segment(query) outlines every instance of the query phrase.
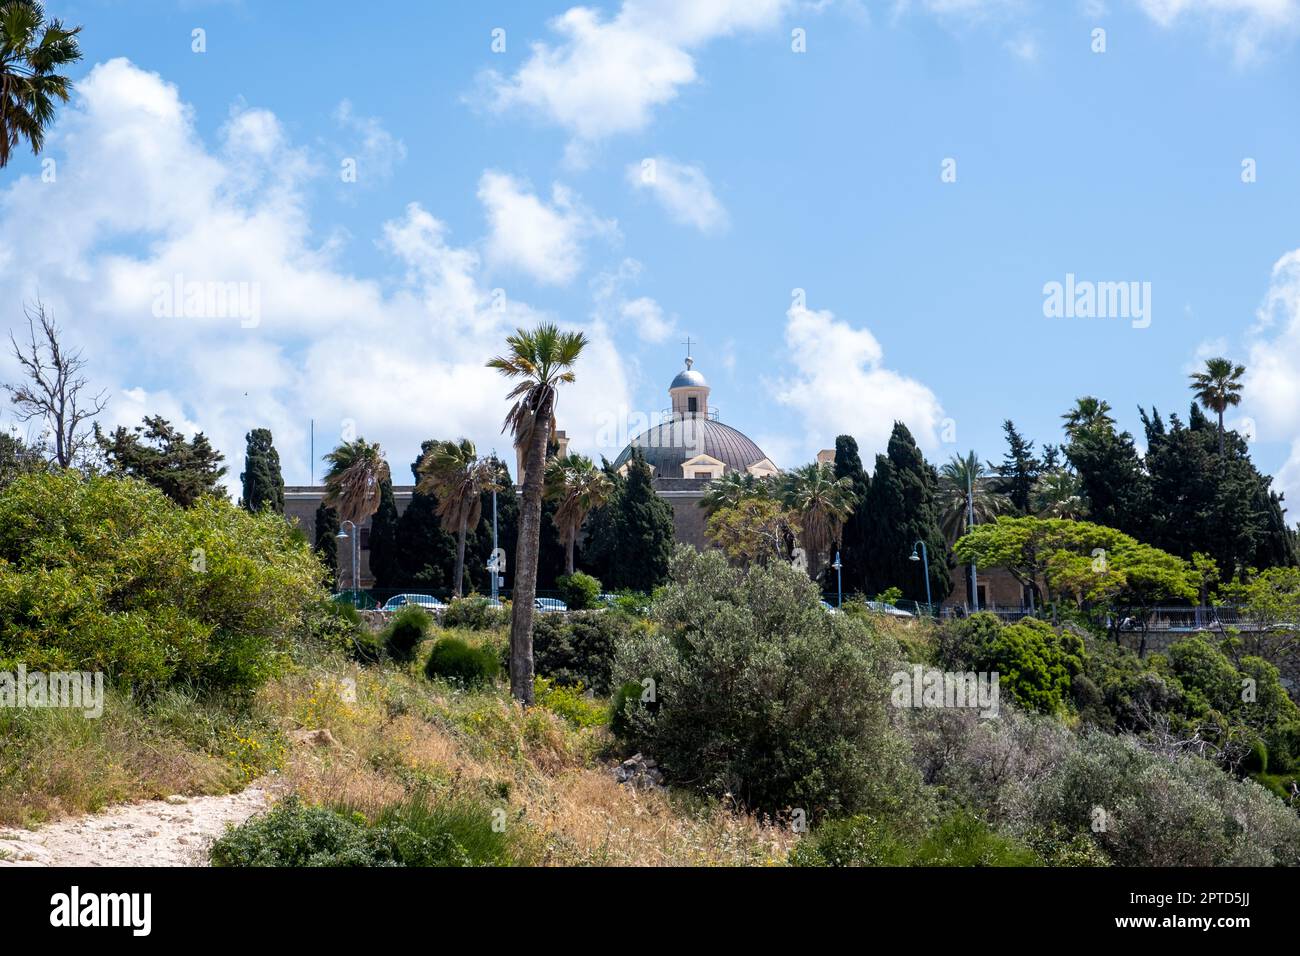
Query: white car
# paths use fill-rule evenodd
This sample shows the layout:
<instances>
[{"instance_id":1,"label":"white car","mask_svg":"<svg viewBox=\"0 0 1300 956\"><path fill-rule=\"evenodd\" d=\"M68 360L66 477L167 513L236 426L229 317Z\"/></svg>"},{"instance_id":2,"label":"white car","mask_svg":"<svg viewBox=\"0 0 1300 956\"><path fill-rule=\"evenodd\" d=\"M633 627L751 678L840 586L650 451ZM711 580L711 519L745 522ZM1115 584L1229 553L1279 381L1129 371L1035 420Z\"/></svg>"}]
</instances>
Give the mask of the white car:
<instances>
[{"instance_id":1,"label":"white car","mask_svg":"<svg viewBox=\"0 0 1300 956\"><path fill-rule=\"evenodd\" d=\"M536 610L544 612L560 612L567 611L568 607L562 600L555 598L537 597L534 602L534 606Z\"/></svg>"},{"instance_id":2,"label":"white car","mask_svg":"<svg viewBox=\"0 0 1300 956\"><path fill-rule=\"evenodd\" d=\"M866 603L868 608L875 612L897 617L911 618L915 616L910 612L898 608L890 604L878 601L867 601Z\"/></svg>"},{"instance_id":3,"label":"white car","mask_svg":"<svg viewBox=\"0 0 1300 956\"><path fill-rule=\"evenodd\" d=\"M404 593L393 596L382 606L381 611L391 613L405 606L413 604L424 608L430 611L441 611L446 609L446 605L435 597L423 594L410 594Z\"/></svg>"}]
</instances>

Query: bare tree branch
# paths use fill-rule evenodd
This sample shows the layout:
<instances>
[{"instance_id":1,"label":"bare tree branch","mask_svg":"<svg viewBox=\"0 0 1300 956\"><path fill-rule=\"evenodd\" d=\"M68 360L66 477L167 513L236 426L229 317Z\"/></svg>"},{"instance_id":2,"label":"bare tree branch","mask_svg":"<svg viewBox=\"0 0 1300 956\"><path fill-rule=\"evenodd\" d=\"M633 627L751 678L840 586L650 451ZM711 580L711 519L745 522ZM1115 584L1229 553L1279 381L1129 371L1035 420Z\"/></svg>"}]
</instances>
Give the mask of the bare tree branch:
<instances>
[{"instance_id":1,"label":"bare tree branch","mask_svg":"<svg viewBox=\"0 0 1300 956\"><path fill-rule=\"evenodd\" d=\"M38 298L34 306L23 306L28 326L28 340L21 346L11 331L9 336L13 353L26 377L26 382L2 385L14 405L17 421L40 420L46 427L47 452L53 462L65 468L77 461L91 434L88 424L107 406L107 391L101 391L93 395L84 392L90 384L82 372L86 364L79 350L67 351L60 340L61 331Z\"/></svg>"}]
</instances>

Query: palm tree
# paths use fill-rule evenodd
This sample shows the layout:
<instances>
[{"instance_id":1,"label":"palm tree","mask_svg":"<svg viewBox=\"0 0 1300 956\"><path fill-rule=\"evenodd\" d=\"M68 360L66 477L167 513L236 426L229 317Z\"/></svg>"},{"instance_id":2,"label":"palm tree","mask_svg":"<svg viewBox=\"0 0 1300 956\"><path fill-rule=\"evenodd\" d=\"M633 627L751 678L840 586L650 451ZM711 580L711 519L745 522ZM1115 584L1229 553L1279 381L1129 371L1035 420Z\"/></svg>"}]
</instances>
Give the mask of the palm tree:
<instances>
[{"instance_id":1,"label":"palm tree","mask_svg":"<svg viewBox=\"0 0 1300 956\"><path fill-rule=\"evenodd\" d=\"M954 456L940 468L937 504L940 510L940 526L950 546L967 531L972 503L976 524L991 522L997 515L1011 510L1011 502L1007 497L993 490L991 477L975 452L971 451L966 457Z\"/></svg>"},{"instance_id":2,"label":"palm tree","mask_svg":"<svg viewBox=\"0 0 1300 956\"><path fill-rule=\"evenodd\" d=\"M571 454L561 458L553 459L547 467L544 492L545 496L559 502L553 519L564 538L566 550L566 572L571 575L575 572L574 558L576 539L589 513L607 503L613 491L613 481L586 456Z\"/></svg>"},{"instance_id":3,"label":"palm tree","mask_svg":"<svg viewBox=\"0 0 1300 956\"><path fill-rule=\"evenodd\" d=\"M831 464L814 462L783 475L779 495L784 506L795 514L800 527L799 540L807 558L809 575L815 580L820 572L825 555L832 544L839 545L844 523L852 513L856 500L849 477L836 478Z\"/></svg>"},{"instance_id":4,"label":"palm tree","mask_svg":"<svg viewBox=\"0 0 1300 956\"><path fill-rule=\"evenodd\" d=\"M1194 373L1190 376L1196 400L1204 407L1217 413L1218 419L1218 449L1221 457L1224 451L1224 414L1227 407L1240 405L1242 386L1240 380L1246 370L1243 364L1234 364L1227 358L1217 357L1206 360L1204 372Z\"/></svg>"},{"instance_id":5,"label":"palm tree","mask_svg":"<svg viewBox=\"0 0 1300 956\"><path fill-rule=\"evenodd\" d=\"M1063 467L1041 474L1031 492L1031 508L1038 517L1080 520L1086 516L1087 509L1079 476Z\"/></svg>"},{"instance_id":6,"label":"palm tree","mask_svg":"<svg viewBox=\"0 0 1300 956\"><path fill-rule=\"evenodd\" d=\"M1083 433L1110 428L1116 424L1110 414L1112 409L1108 402L1091 396L1085 396L1077 399L1075 408L1061 416L1065 421L1064 430L1072 440Z\"/></svg>"},{"instance_id":7,"label":"palm tree","mask_svg":"<svg viewBox=\"0 0 1300 956\"><path fill-rule=\"evenodd\" d=\"M417 469L420 476L416 491L437 496L437 516L445 528L455 529L457 544L453 593L458 597L463 594L464 562L468 529L478 524L481 514L483 492L497 490L498 466L493 460L478 458L474 442L463 438L460 442L442 441L434 443L421 459Z\"/></svg>"},{"instance_id":8,"label":"palm tree","mask_svg":"<svg viewBox=\"0 0 1300 956\"><path fill-rule=\"evenodd\" d=\"M56 102L68 102L71 85L69 79L55 71L82 59L76 36L81 28L68 29L57 19L46 22L42 5L34 0L0 0L0 168L6 166L21 140L27 140L35 155L41 151L46 129L53 120Z\"/></svg>"},{"instance_id":9,"label":"palm tree","mask_svg":"<svg viewBox=\"0 0 1300 956\"><path fill-rule=\"evenodd\" d=\"M523 448L523 483L512 607L510 659L511 694L526 706L533 703L533 671L532 632L547 446L554 427L558 385L576 380L572 368L588 341L580 332L561 332L554 324L544 324L531 331L519 329L507 339L509 354L491 359L487 364L508 378L519 381L507 396L514 401L502 429L512 431L516 445Z\"/></svg>"},{"instance_id":10,"label":"palm tree","mask_svg":"<svg viewBox=\"0 0 1300 956\"><path fill-rule=\"evenodd\" d=\"M354 441L342 443L324 457L330 466L325 476L325 489L324 502L338 512L341 520L350 520L356 525L375 513L379 506L381 483L392 479L389 466L378 443L371 444L359 437Z\"/></svg>"},{"instance_id":11,"label":"palm tree","mask_svg":"<svg viewBox=\"0 0 1300 956\"><path fill-rule=\"evenodd\" d=\"M706 487L699 504L710 517L721 508L735 506L746 499L771 497L772 485L766 478L761 479L747 472L729 471L719 478L712 479Z\"/></svg>"}]
</instances>

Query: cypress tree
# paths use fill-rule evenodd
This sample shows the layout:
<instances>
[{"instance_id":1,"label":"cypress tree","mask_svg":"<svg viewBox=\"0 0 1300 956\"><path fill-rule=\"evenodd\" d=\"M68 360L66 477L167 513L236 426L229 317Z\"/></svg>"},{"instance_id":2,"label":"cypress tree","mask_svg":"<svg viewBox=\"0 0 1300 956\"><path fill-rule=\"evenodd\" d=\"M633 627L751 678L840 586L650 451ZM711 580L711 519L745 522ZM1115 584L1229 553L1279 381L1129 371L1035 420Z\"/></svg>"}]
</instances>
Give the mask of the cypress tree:
<instances>
[{"instance_id":1,"label":"cypress tree","mask_svg":"<svg viewBox=\"0 0 1300 956\"><path fill-rule=\"evenodd\" d=\"M241 475L242 487L241 506L253 513L267 508L281 515L284 511L284 484L278 452L274 447L271 431L259 427L246 434L246 446L245 469Z\"/></svg>"},{"instance_id":2,"label":"cypress tree","mask_svg":"<svg viewBox=\"0 0 1300 956\"><path fill-rule=\"evenodd\" d=\"M915 543L924 540L929 561L928 572L931 600L938 605L952 589L948 572L946 543L940 527L935 499L938 482L937 472L925 460L912 435L903 423L895 422L886 455L878 455L868 494L868 510L871 548L868 563L868 591L878 592L892 586L900 587L907 598L923 602L926 598L926 578L917 562L909 561Z\"/></svg>"},{"instance_id":3,"label":"cypress tree","mask_svg":"<svg viewBox=\"0 0 1300 956\"><path fill-rule=\"evenodd\" d=\"M395 536L396 566L394 573L396 587L408 587L426 590L450 589L452 576L454 572L456 546L454 537L443 530L437 516L438 501L434 494L416 490L409 505L398 519ZM419 478L418 466L424 456L436 442L428 439L410 467L417 486Z\"/></svg>"},{"instance_id":4,"label":"cypress tree","mask_svg":"<svg viewBox=\"0 0 1300 956\"><path fill-rule=\"evenodd\" d=\"M609 588L629 588L633 591L651 592L668 579L668 563L672 560L673 538L672 506L654 492L654 478L640 450L634 449L628 464L627 476L610 505L616 508L611 530L618 559L605 569L610 579L603 582Z\"/></svg>"},{"instance_id":5,"label":"cypress tree","mask_svg":"<svg viewBox=\"0 0 1300 956\"><path fill-rule=\"evenodd\" d=\"M380 502L372 520L369 538L369 566L378 588L396 588L401 586L399 567L400 563L397 536L399 518L393 493L391 481L383 480L380 484Z\"/></svg>"},{"instance_id":6,"label":"cypress tree","mask_svg":"<svg viewBox=\"0 0 1300 956\"><path fill-rule=\"evenodd\" d=\"M841 548L842 578L845 590L850 593L865 589L867 574L867 557L869 553L868 518L870 478L863 467L856 440L851 435L841 435L836 438L834 473L836 478L849 477L856 500L853 511L843 526ZM832 589L835 585L833 569L828 572L827 586Z\"/></svg>"},{"instance_id":7,"label":"cypress tree","mask_svg":"<svg viewBox=\"0 0 1300 956\"><path fill-rule=\"evenodd\" d=\"M327 570L327 582L332 589L337 587L338 566L337 535L340 528L339 516L336 510L322 503L318 507L315 514L315 536L314 549Z\"/></svg>"}]
</instances>

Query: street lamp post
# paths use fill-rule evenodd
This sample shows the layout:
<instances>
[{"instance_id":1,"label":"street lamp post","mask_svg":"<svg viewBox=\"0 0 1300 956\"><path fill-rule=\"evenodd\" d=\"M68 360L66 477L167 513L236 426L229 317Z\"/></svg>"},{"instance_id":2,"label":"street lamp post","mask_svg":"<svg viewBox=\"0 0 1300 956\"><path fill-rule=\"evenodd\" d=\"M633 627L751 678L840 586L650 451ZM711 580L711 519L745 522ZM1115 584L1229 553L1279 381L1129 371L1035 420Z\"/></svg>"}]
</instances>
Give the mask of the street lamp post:
<instances>
[{"instance_id":1,"label":"street lamp post","mask_svg":"<svg viewBox=\"0 0 1300 956\"><path fill-rule=\"evenodd\" d=\"M923 561L923 570L926 586L927 608L927 613L931 612L932 608L931 591L929 577L928 552L925 541L919 539L914 545L912 554L910 556L909 561ZM921 551L921 555L918 555L917 551L918 545Z\"/></svg>"},{"instance_id":2,"label":"street lamp post","mask_svg":"<svg viewBox=\"0 0 1300 956\"><path fill-rule=\"evenodd\" d=\"M356 601L356 595L359 585L357 548L358 540L357 528L353 521L345 519L341 524L337 539L345 540L351 537L352 543L352 553L351 560L353 584L352 588L353 592L352 596L354 605ZM342 525L349 525L352 529L351 535L342 530Z\"/></svg>"},{"instance_id":3,"label":"street lamp post","mask_svg":"<svg viewBox=\"0 0 1300 956\"><path fill-rule=\"evenodd\" d=\"M842 565L839 551L837 550L834 562L832 566L837 571L837 607L842 607Z\"/></svg>"}]
</instances>

